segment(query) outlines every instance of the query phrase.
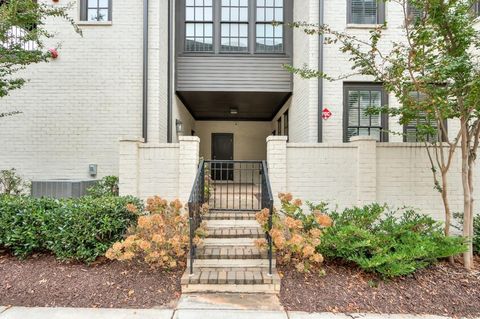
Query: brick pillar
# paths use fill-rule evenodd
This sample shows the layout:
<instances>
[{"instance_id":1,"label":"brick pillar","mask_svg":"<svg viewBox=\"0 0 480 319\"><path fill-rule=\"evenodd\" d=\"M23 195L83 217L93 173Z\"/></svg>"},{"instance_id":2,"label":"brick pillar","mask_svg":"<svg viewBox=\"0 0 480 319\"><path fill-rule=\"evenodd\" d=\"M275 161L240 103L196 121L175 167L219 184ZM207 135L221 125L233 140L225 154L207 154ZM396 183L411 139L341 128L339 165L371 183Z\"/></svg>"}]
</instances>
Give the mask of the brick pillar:
<instances>
[{"instance_id":1,"label":"brick pillar","mask_svg":"<svg viewBox=\"0 0 480 319\"><path fill-rule=\"evenodd\" d=\"M184 204L188 202L188 199L190 195L197 172L198 168L199 160L199 150L200 138L193 136L179 136L179 143L180 146L179 151L179 164L178 197Z\"/></svg>"},{"instance_id":2,"label":"brick pillar","mask_svg":"<svg viewBox=\"0 0 480 319\"><path fill-rule=\"evenodd\" d=\"M357 136L351 138L351 144L358 146L357 153L358 157L357 164L357 205L361 206L370 203L376 202L377 193L376 188L377 177L376 168L376 139L370 136Z\"/></svg>"},{"instance_id":3,"label":"brick pillar","mask_svg":"<svg viewBox=\"0 0 480 319\"><path fill-rule=\"evenodd\" d=\"M134 196L138 196L139 167L139 144L144 142L143 138L134 138L130 139L121 140L119 144L119 191L121 196L131 195Z\"/></svg>"},{"instance_id":4,"label":"brick pillar","mask_svg":"<svg viewBox=\"0 0 480 319\"><path fill-rule=\"evenodd\" d=\"M287 136L268 136L267 139L267 157L268 171L273 194L275 206L279 206L280 202L278 198L278 193L288 191L287 180Z\"/></svg>"}]
</instances>

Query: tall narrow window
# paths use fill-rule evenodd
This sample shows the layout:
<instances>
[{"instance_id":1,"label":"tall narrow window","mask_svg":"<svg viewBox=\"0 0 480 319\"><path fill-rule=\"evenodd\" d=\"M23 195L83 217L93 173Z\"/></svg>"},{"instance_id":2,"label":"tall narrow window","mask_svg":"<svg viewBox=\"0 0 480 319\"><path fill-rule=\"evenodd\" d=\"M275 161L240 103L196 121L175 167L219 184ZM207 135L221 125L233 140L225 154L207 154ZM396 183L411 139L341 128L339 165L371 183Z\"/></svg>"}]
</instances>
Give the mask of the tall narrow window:
<instances>
[{"instance_id":1,"label":"tall narrow window","mask_svg":"<svg viewBox=\"0 0 480 319\"><path fill-rule=\"evenodd\" d=\"M479 1L474 4L475 12L476 16L480 16L480 1Z\"/></svg>"},{"instance_id":2,"label":"tall narrow window","mask_svg":"<svg viewBox=\"0 0 480 319\"><path fill-rule=\"evenodd\" d=\"M249 15L249 9L248 4L249 0L221 0L221 51L228 52L248 52Z\"/></svg>"},{"instance_id":3,"label":"tall narrow window","mask_svg":"<svg viewBox=\"0 0 480 319\"><path fill-rule=\"evenodd\" d=\"M186 51L199 52L206 52L213 51L213 11L212 0L186 0L185 13L185 27L186 43L185 45Z\"/></svg>"},{"instance_id":4,"label":"tall narrow window","mask_svg":"<svg viewBox=\"0 0 480 319\"><path fill-rule=\"evenodd\" d=\"M404 125L404 142L435 142L439 141L439 137L437 129L438 125L436 120L430 116L429 118L425 112L419 111L417 118ZM420 102L426 99L426 95L418 92L413 92L409 95L416 101ZM446 121L445 126L446 128Z\"/></svg>"},{"instance_id":5,"label":"tall narrow window","mask_svg":"<svg viewBox=\"0 0 480 319\"><path fill-rule=\"evenodd\" d=\"M287 136L289 135L289 115L288 110L284 113L283 117L284 125L284 135Z\"/></svg>"},{"instance_id":6,"label":"tall narrow window","mask_svg":"<svg viewBox=\"0 0 480 319\"><path fill-rule=\"evenodd\" d=\"M344 141L348 142L352 136L371 136L375 137L377 141L388 141L388 136L384 130L387 128L387 120L386 116L380 114L376 115L372 115L367 113L368 108L373 107L380 107L386 104L383 92L382 87L378 85L346 85L344 94L345 98L344 105L345 110L344 115Z\"/></svg>"},{"instance_id":7,"label":"tall narrow window","mask_svg":"<svg viewBox=\"0 0 480 319\"><path fill-rule=\"evenodd\" d=\"M348 23L353 24L383 24L385 21L385 4L383 1L373 0L348 0L348 10L347 14L348 18Z\"/></svg>"},{"instance_id":8,"label":"tall narrow window","mask_svg":"<svg viewBox=\"0 0 480 319\"><path fill-rule=\"evenodd\" d=\"M112 0L82 0L81 3L81 21L91 21L104 22L112 20Z\"/></svg>"},{"instance_id":9,"label":"tall narrow window","mask_svg":"<svg viewBox=\"0 0 480 319\"><path fill-rule=\"evenodd\" d=\"M256 0L256 52L263 53L284 53L284 38L283 34L284 29L283 25L284 19L284 0Z\"/></svg>"}]
</instances>

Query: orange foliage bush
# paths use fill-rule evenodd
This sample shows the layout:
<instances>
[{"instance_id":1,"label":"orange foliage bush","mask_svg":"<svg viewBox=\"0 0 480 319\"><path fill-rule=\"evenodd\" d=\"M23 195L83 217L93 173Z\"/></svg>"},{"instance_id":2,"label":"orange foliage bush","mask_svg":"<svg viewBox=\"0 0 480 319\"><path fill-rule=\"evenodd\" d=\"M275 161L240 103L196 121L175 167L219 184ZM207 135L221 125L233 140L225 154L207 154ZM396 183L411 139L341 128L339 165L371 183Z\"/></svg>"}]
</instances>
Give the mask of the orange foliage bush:
<instances>
[{"instance_id":1,"label":"orange foliage bush","mask_svg":"<svg viewBox=\"0 0 480 319\"><path fill-rule=\"evenodd\" d=\"M305 214L301 207L303 204L301 200L297 199L293 200L292 195L280 193L279 196L282 204L282 208L280 212L274 210L272 218L272 228L269 232L273 242L275 250L281 257L280 262L287 263L293 262L298 272L307 272L314 268L319 268L324 259L322 255L315 248L321 243L322 229L332 226L332 219L320 210L321 205L314 207L311 205L312 210L309 214ZM265 209L256 214L256 219L265 230L268 231L269 209ZM256 240L256 244L259 248L266 249L268 244L265 239Z\"/></svg>"},{"instance_id":2,"label":"orange foliage bush","mask_svg":"<svg viewBox=\"0 0 480 319\"><path fill-rule=\"evenodd\" d=\"M178 200L170 202L157 196L148 199L145 214L139 217L136 226L129 230L126 237L123 241L115 243L106 253L106 257L111 260L130 261L137 258L142 258L147 263L155 267L167 269L172 269L185 264L185 259L189 244L189 226L188 215L184 212L182 203ZM194 241L198 243L201 239L197 236ZM197 233L202 232L202 226ZM134 208L128 207L129 210Z\"/></svg>"}]
</instances>

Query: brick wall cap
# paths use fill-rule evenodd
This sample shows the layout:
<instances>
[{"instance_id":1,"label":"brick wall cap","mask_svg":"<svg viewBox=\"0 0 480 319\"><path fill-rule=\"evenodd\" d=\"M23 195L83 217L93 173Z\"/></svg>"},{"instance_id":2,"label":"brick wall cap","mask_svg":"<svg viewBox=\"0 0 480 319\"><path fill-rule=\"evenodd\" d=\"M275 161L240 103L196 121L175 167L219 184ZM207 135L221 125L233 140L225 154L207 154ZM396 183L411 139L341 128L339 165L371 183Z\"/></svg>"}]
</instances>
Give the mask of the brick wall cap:
<instances>
[{"instance_id":1,"label":"brick wall cap","mask_svg":"<svg viewBox=\"0 0 480 319\"><path fill-rule=\"evenodd\" d=\"M371 142L375 142L377 141L375 137L369 136L355 136L350 138L350 142L365 142L363 141Z\"/></svg>"},{"instance_id":2,"label":"brick wall cap","mask_svg":"<svg viewBox=\"0 0 480 319\"><path fill-rule=\"evenodd\" d=\"M198 142L198 143L200 142L200 138L196 136L180 136L179 139L180 142L190 141L193 142Z\"/></svg>"},{"instance_id":3,"label":"brick wall cap","mask_svg":"<svg viewBox=\"0 0 480 319\"><path fill-rule=\"evenodd\" d=\"M268 136L266 140L267 142L274 141L282 141L287 142L288 138L287 136Z\"/></svg>"},{"instance_id":4,"label":"brick wall cap","mask_svg":"<svg viewBox=\"0 0 480 319\"><path fill-rule=\"evenodd\" d=\"M121 139L120 137L120 142L133 142L144 143L145 141L145 139L141 137L122 137Z\"/></svg>"}]
</instances>

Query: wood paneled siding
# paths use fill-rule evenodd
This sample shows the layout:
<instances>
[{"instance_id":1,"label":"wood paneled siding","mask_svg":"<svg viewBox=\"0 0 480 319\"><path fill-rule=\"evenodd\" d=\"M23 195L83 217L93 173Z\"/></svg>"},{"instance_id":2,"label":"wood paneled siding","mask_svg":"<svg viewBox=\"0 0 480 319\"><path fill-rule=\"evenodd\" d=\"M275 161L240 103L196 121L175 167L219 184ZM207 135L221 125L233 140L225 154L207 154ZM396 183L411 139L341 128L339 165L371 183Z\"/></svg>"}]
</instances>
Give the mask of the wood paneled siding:
<instances>
[{"instance_id":1,"label":"wood paneled siding","mask_svg":"<svg viewBox=\"0 0 480 319\"><path fill-rule=\"evenodd\" d=\"M255 51L256 23L256 0L249 0L249 17L248 52L240 53L236 52L232 53L222 52L220 48L220 29L221 25L219 7L214 7L213 18L213 50L209 52L188 52L185 48L185 0L177 0L176 5L175 41L176 59L176 91L192 92L196 91L239 92L292 92L293 78L291 74L284 69L283 64L292 64L293 38L292 28L285 26L283 31L284 51L280 53L260 53ZM285 23L293 21L293 0L284 0L284 19Z\"/></svg>"},{"instance_id":2,"label":"wood paneled siding","mask_svg":"<svg viewBox=\"0 0 480 319\"><path fill-rule=\"evenodd\" d=\"M283 64L291 63L291 59L285 56L281 57L231 56L223 56L213 55L211 56L182 56L177 58L177 91L233 91L244 92L248 91L263 92L292 92L292 75L283 68Z\"/></svg>"}]
</instances>

